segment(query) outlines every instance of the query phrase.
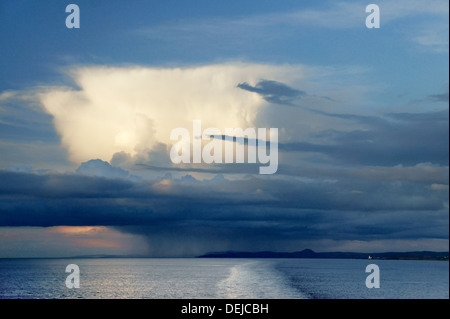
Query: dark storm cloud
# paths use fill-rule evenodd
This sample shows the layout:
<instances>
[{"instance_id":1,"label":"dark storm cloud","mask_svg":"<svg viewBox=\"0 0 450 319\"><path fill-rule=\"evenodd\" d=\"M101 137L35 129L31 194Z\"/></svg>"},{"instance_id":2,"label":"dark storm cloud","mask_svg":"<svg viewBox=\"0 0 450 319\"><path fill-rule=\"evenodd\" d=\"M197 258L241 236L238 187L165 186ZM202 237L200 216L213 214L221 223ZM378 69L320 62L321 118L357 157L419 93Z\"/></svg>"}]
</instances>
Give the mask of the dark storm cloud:
<instances>
[{"instance_id":1,"label":"dark storm cloud","mask_svg":"<svg viewBox=\"0 0 450 319\"><path fill-rule=\"evenodd\" d=\"M322 131L315 134L323 143L305 141L278 144L281 152L301 152L322 154L328 158L327 166L299 165L291 161L283 162L282 153L277 175L270 178L255 175L234 181L221 178L199 181L188 175L175 180L167 174L164 181L136 180L128 172L101 161L95 160L84 163L75 174L35 173L0 171L0 226L110 226L125 232L144 236L152 248L150 254L154 256L179 255L196 255L215 250L246 250L273 249L293 242L313 240L387 240L448 239L448 111L421 113L392 113L382 117L332 113L308 109L323 116L349 122L362 129ZM134 166L145 170L197 173L256 174L259 166L255 164L238 164L178 167L159 167L154 164L141 163ZM264 83L253 87L241 83L243 88L284 103L302 94L277 84ZM233 137L223 135L216 137L236 141Z\"/></svg>"},{"instance_id":2,"label":"dark storm cloud","mask_svg":"<svg viewBox=\"0 0 450 319\"><path fill-rule=\"evenodd\" d=\"M191 165L187 164L182 167L170 166L172 167L150 165L143 163L137 163L135 166L139 169L144 169L153 171L164 172L184 172L189 173L193 172L200 173L205 173L220 174L224 173L229 174L258 174L260 164L249 163L217 164L212 164L205 167L199 167L195 165Z\"/></svg>"},{"instance_id":3,"label":"dark storm cloud","mask_svg":"<svg viewBox=\"0 0 450 319\"><path fill-rule=\"evenodd\" d=\"M368 166L357 168L350 168L346 169L338 168L325 168L303 167L293 168L295 167L281 167L277 173L289 175L295 175L316 179L331 179L365 181L372 181L373 183L395 181L403 181L412 182L425 185L430 185L434 183L449 185L449 170L448 166L444 167L424 163L414 166L405 167L401 166L388 167L378 166Z\"/></svg>"},{"instance_id":4,"label":"dark storm cloud","mask_svg":"<svg viewBox=\"0 0 450 319\"><path fill-rule=\"evenodd\" d=\"M254 86L244 83L237 84L239 88L260 94L266 100L273 103L298 106L307 111L327 117L359 124L360 129L348 130L330 130L316 133L316 137L321 138L324 143L313 143L309 141L302 141L279 144L279 150L287 152L295 151L325 154L334 164L369 165L379 166L384 165L390 166L397 165L415 165L419 163L428 162L444 165L448 165L449 159L449 113L448 109L443 111L423 113L393 113L382 116L371 116L352 114L342 114L323 111L303 105L299 106L296 100L307 93L292 88L282 83L272 81L262 80ZM428 100L439 102L448 102L448 93L427 96Z\"/></svg>"},{"instance_id":5,"label":"dark storm cloud","mask_svg":"<svg viewBox=\"0 0 450 319\"><path fill-rule=\"evenodd\" d=\"M315 152L324 154L341 163L365 165L414 165L419 163L430 162L448 166L449 158L448 146L449 142L449 111L445 110L440 112L416 114L404 113L388 114L385 118L377 117L361 117L338 115L341 117L354 120L364 125L364 129L348 131L326 131L318 135L326 139L327 143L321 144L306 142L298 142L279 144L279 151ZM337 115L327 114L333 117Z\"/></svg>"},{"instance_id":6,"label":"dark storm cloud","mask_svg":"<svg viewBox=\"0 0 450 319\"><path fill-rule=\"evenodd\" d=\"M254 87L245 82L237 85L238 88L251 92L257 93L261 95L266 101L279 104L291 104L292 101L306 94L305 92L295 89L290 87L285 84L275 81L267 80L260 80Z\"/></svg>"},{"instance_id":7,"label":"dark storm cloud","mask_svg":"<svg viewBox=\"0 0 450 319\"><path fill-rule=\"evenodd\" d=\"M163 250L171 248L173 253L195 254L226 247L232 249L257 249L285 241L322 239L347 240L401 239L410 238L448 238L448 190L444 187L432 187L427 183L409 178L395 180L385 179L374 183L372 178L364 178L350 174L344 175L334 181L317 180L313 182L305 182L295 179L267 179L256 177L235 181L220 179L214 181L192 183L185 179L165 183L158 181L132 181L128 179L110 178L72 174L32 174L20 172L0 171L0 226L55 226L60 225L83 226L111 226L125 232L144 235L154 247L151 253L163 256Z\"/></svg>"},{"instance_id":8,"label":"dark storm cloud","mask_svg":"<svg viewBox=\"0 0 450 319\"><path fill-rule=\"evenodd\" d=\"M84 163L75 174L44 173L40 174L17 171L0 171L0 226L110 226L125 232L146 236L153 256L176 255L197 255L208 251L225 249L242 250L275 249L286 244L304 240L387 240L448 239L448 111L424 113L392 113L381 117L313 111L324 116L350 122L362 129L323 131L315 134L323 143L302 142L279 143L280 152L305 152L325 155L328 161L326 166L301 165L291 160L284 162L282 153L278 173L270 178L255 175L239 180L213 178L207 181L198 181L189 175L176 179L169 177L155 181L133 179L128 172L101 161L95 160ZM258 165L238 164L166 168L142 163L136 167L163 172L248 174L257 173ZM229 139L234 137L222 135L216 138ZM293 96L287 89L283 96ZM244 145L250 141L244 138Z\"/></svg>"},{"instance_id":9,"label":"dark storm cloud","mask_svg":"<svg viewBox=\"0 0 450 319\"><path fill-rule=\"evenodd\" d=\"M437 94L429 95L427 98L432 101L437 102L449 102L449 92L445 92L447 93Z\"/></svg>"},{"instance_id":10,"label":"dark storm cloud","mask_svg":"<svg viewBox=\"0 0 450 319\"><path fill-rule=\"evenodd\" d=\"M22 198L66 198L70 199L75 198L94 198L99 196L106 197L116 197L122 194L129 192L133 185L130 181L119 179L108 179L100 177L92 177L70 174L31 174L16 172L0 171L0 193L2 199L10 197L9 196Z\"/></svg>"}]
</instances>

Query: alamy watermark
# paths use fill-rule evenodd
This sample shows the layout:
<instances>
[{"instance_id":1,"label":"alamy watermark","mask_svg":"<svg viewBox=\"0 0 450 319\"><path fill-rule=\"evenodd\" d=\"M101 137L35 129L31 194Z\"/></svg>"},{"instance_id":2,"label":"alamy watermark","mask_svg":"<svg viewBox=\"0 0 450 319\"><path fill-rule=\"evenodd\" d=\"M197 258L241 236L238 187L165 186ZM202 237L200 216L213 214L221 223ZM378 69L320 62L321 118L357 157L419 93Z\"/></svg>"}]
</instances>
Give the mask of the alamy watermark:
<instances>
[{"instance_id":1,"label":"alamy watermark","mask_svg":"<svg viewBox=\"0 0 450 319\"><path fill-rule=\"evenodd\" d=\"M367 277L365 283L366 287L370 289L373 288L380 288L380 270L377 264L369 264L368 266L367 264L365 271L366 273L370 273Z\"/></svg>"},{"instance_id":2,"label":"alamy watermark","mask_svg":"<svg viewBox=\"0 0 450 319\"><path fill-rule=\"evenodd\" d=\"M66 18L65 23L67 28L71 29L74 28L80 28L80 10L78 5L74 4L69 4L68 6L67 4L65 11L66 13L70 13Z\"/></svg>"},{"instance_id":3,"label":"alamy watermark","mask_svg":"<svg viewBox=\"0 0 450 319\"><path fill-rule=\"evenodd\" d=\"M278 168L278 128L270 128L269 131L265 128L246 128L245 130L241 128L226 128L223 133L217 128L207 128L202 132L200 120L193 120L192 142L190 132L185 128L176 128L171 131L170 140L179 140L172 147L170 151L170 158L173 164L188 163L204 163L208 164L215 163L245 163L245 158L247 158L247 163L259 163L268 165L259 167L259 174L275 174ZM209 141L206 145L202 146L202 141ZM247 156L245 156L245 149L247 149Z\"/></svg>"},{"instance_id":4,"label":"alamy watermark","mask_svg":"<svg viewBox=\"0 0 450 319\"><path fill-rule=\"evenodd\" d=\"M366 18L365 24L367 28L371 29L372 28L380 28L380 7L376 4L370 4L366 6L365 12L370 14ZM76 28L80 28L80 7L76 4L70 4L66 6L66 13L70 13L66 18L65 23L67 28L71 29Z\"/></svg>"},{"instance_id":5,"label":"alamy watermark","mask_svg":"<svg viewBox=\"0 0 450 319\"><path fill-rule=\"evenodd\" d=\"M380 9L378 5L374 4L370 4L366 6L366 13L370 13L366 18L366 19L365 23L367 28L371 29L372 28L380 28Z\"/></svg>"},{"instance_id":6,"label":"alamy watermark","mask_svg":"<svg viewBox=\"0 0 450 319\"><path fill-rule=\"evenodd\" d=\"M74 264L68 264L66 268L65 273L70 273L67 277L65 283L67 288L71 289L74 288L80 288L80 270L78 265Z\"/></svg>"}]
</instances>

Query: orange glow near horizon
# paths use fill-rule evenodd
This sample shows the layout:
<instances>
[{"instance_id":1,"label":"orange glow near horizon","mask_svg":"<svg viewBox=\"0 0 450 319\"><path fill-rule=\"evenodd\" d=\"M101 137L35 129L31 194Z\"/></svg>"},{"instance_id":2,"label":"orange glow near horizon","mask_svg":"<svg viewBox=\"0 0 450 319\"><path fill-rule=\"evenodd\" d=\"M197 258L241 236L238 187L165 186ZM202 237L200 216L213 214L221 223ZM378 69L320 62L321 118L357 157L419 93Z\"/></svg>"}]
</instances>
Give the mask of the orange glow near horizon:
<instances>
[{"instance_id":1,"label":"orange glow near horizon","mask_svg":"<svg viewBox=\"0 0 450 319\"><path fill-rule=\"evenodd\" d=\"M72 242L74 246L81 247L102 248L111 248L120 249L126 247L121 243L119 242L106 239L97 239L95 238L91 239L83 238L80 238L76 239Z\"/></svg>"},{"instance_id":2,"label":"orange glow near horizon","mask_svg":"<svg viewBox=\"0 0 450 319\"><path fill-rule=\"evenodd\" d=\"M55 227L50 227L47 231L47 232L60 234L67 235L79 235L96 234L100 232L104 232L108 230L108 228L104 226L53 226Z\"/></svg>"},{"instance_id":3,"label":"orange glow near horizon","mask_svg":"<svg viewBox=\"0 0 450 319\"><path fill-rule=\"evenodd\" d=\"M64 238L59 237L64 241L75 247L99 248L116 249L122 249L126 247L126 244L122 242L124 235L106 226L54 226L46 230L47 234L50 234L58 236L63 236Z\"/></svg>"}]
</instances>

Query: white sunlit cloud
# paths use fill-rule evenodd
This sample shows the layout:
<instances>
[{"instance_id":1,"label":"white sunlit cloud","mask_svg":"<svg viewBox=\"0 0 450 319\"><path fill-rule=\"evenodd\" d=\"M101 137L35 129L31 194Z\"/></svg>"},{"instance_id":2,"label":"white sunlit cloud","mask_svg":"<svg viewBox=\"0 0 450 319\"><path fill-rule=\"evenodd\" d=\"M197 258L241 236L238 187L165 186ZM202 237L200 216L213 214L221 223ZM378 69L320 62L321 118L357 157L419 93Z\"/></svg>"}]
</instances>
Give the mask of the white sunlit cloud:
<instances>
[{"instance_id":1,"label":"white sunlit cloud","mask_svg":"<svg viewBox=\"0 0 450 319\"><path fill-rule=\"evenodd\" d=\"M79 89L55 87L47 89L38 95L45 111L53 116L56 130L61 137L62 146L67 149L71 161L78 164L96 157L109 162L115 153L124 152L133 156L137 154L147 152L160 143L169 144L171 130L177 127L183 127L191 131L193 120L198 119L202 120L202 128L215 127L219 129L255 127L255 120L259 112L267 103L261 96L238 88L237 84L244 82L255 84L262 79L281 80L288 83L302 78L303 70L301 66L283 66L237 63L227 63L203 66L182 68L122 67L86 67L74 68L69 72Z\"/></svg>"}]
</instances>

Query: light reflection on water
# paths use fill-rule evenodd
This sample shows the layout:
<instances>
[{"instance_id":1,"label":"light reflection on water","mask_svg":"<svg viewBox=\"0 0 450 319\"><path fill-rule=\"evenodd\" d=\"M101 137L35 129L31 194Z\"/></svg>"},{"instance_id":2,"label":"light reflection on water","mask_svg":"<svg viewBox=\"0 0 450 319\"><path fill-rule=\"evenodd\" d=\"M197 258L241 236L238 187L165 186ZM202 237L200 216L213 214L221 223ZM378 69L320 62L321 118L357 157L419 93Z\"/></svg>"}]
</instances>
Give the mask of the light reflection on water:
<instances>
[{"instance_id":1,"label":"light reflection on water","mask_svg":"<svg viewBox=\"0 0 450 319\"><path fill-rule=\"evenodd\" d=\"M126 298L139 299L144 298L167 299L230 298L277 298L281 299L306 298L449 298L448 262L434 261L392 261L388 260L370 261L379 265L381 273L381 289L366 289L365 284L367 260L271 259L255 260L233 259L0 259L0 298ZM80 289L68 289L65 285L66 278L69 274L65 272L66 265L74 263L80 267Z\"/></svg>"}]
</instances>

